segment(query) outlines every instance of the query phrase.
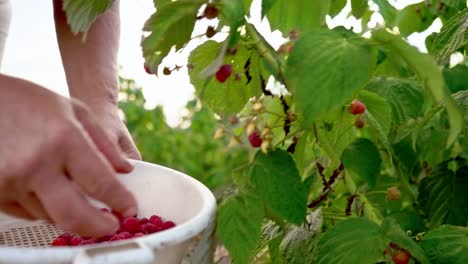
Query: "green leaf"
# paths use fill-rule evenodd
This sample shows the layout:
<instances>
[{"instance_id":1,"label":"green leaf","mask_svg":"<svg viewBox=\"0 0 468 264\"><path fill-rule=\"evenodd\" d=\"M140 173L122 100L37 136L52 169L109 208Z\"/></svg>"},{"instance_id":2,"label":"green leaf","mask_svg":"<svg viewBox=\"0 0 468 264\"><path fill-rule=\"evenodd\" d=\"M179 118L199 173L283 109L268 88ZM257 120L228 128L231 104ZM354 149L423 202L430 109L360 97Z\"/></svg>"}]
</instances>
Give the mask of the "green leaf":
<instances>
[{"instance_id":1,"label":"green leaf","mask_svg":"<svg viewBox=\"0 0 468 264\"><path fill-rule=\"evenodd\" d=\"M330 9L329 13L331 17L333 17L340 13L345 6L346 6L347 0L331 0Z\"/></svg>"},{"instance_id":2,"label":"green leaf","mask_svg":"<svg viewBox=\"0 0 468 264\"><path fill-rule=\"evenodd\" d=\"M284 264L281 258L280 251L280 246L282 239L281 235L280 237L276 237L276 238L269 241L268 245L269 255L271 260L271 264Z\"/></svg>"},{"instance_id":3,"label":"green leaf","mask_svg":"<svg viewBox=\"0 0 468 264\"><path fill-rule=\"evenodd\" d=\"M287 152L280 150L276 150L265 154L258 152L254 160L251 175L252 181L258 194L262 198L266 205L275 216L285 219L293 223L299 224L305 220L306 210L306 191L298 171L292 158Z\"/></svg>"},{"instance_id":4,"label":"green leaf","mask_svg":"<svg viewBox=\"0 0 468 264\"><path fill-rule=\"evenodd\" d=\"M399 246L409 251L411 256L423 264L430 263L421 247L406 234L406 233L394 219L390 218L386 218L382 224L381 228L384 235L386 237Z\"/></svg>"},{"instance_id":5,"label":"green leaf","mask_svg":"<svg viewBox=\"0 0 468 264\"><path fill-rule=\"evenodd\" d=\"M440 62L444 60L458 49L468 43L468 23L465 21L468 21L468 8L466 8L455 15L448 21L443 26L440 32L436 37L432 45L430 52L436 56L436 60Z\"/></svg>"},{"instance_id":6,"label":"green leaf","mask_svg":"<svg viewBox=\"0 0 468 264\"><path fill-rule=\"evenodd\" d=\"M395 17L397 13L397 10L387 1L389 0L373 0L373 2L375 2L379 8L379 12L383 17L387 25L392 25L394 22Z\"/></svg>"},{"instance_id":7,"label":"green leaf","mask_svg":"<svg viewBox=\"0 0 468 264\"><path fill-rule=\"evenodd\" d=\"M463 90L468 90L468 78L465 77L468 76L468 65L460 64L452 68L446 69L443 70L443 75L446 83L450 91L453 93Z\"/></svg>"},{"instance_id":8,"label":"green leaf","mask_svg":"<svg viewBox=\"0 0 468 264\"><path fill-rule=\"evenodd\" d=\"M323 220L321 215L321 211L317 211L311 214L314 220L313 224L311 228L307 225L295 226L291 226L285 235L280 245L280 253L284 264L294 264L313 263L316 256L316 247L318 242Z\"/></svg>"},{"instance_id":9,"label":"green leaf","mask_svg":"<svg viewBox=\"0 0 468 264\"><path fill-rule=\"evenodd\" d=\"M253 0L242 0L243 4L244 7L247 13L248 13L249 9L250 11L251 5Z\"/></svg>"},{"instance_id":10,"label":"green leaf","mask_svg":"<svg viewBox=\"0 0 468 264\"><path fill-rule=\"evenodd\" d=\"M304 114L305 124L309 126L322 114L339 105L343 105L353 93L363 87L371 77L375 66L376 54L373 49L364 39L353 33L341 30L318 30L302 36L296 43L287 63L286 77L289 88L296 94L298 106ZM349 74L352 70L353 74Z\"/></svg>"},{"instance_id":11,"label":"green leaf","mask_svg":"<svg viewBox=\"0 0 468 264\"><path fill-rule=\"evenodd\" d=\"M261 200L249 193L249 194L246 193L242 195L232 196L223 201L218 210L217 224L219 236L228 250L230 254L236 262L241 264L248 263L259 239L263 217L263 206Z\"/></svg>"},{"instance_id":12,"label":"green leaf","mask_svg":"<svg viewBox=\"0 0 468 264\"><path fill-rule=\"evenodd\" d=\"M200 74L204 69L209 66L216 57L221 48L221 44L214 41L208 41L195 49L189 56L189 63L193 65L193 69L189 71L190 79L195 88L196 93L202 102L218 114L225 115L239 113L251 97L260 95L261 91L260 86L260 61L258 53L253 50L249 50L244 46L239 46L235 55L229 55L224 58L224 63L228 63L232 65L233 69L232 75L223 83L218 82L215 78L206 79ZM244 67L249 61L250 65L247 72L251 78L250 82L247 78ZM235 73L243 73L240 80L236 80Z\"/></svg>"},{"instance_id":13,"label":"green leaf","mask_svg":"<svg viewBox=\"0 0 468 264\"><path fill-rule=\"evenodd\" d=\"M393 26L398 26L399 31L402 35L406 37L415 32L421 32L427 29L432 23L435 17L427 7L426 2L406 6L404 9L397 11L395 19L393 22Z\"/></svg>"},{"instance_id":14,"label":"green leaf","mask_svg":"<svg viewBox=\"0 0 468 264\"><path fill-rule=\"evenodd\" d=\"M422 247L433 264L445 264L449 263L456 264L461 264L468 263L468 227L463 227L447 225L444 225L436 229L432 230L425 235L421 244Z\"/></svg>"},{"instance_id":15,"label":"green leaf","mask_svg":"<svg viewBox=\"0 0 468 264\"><path fill-rule=\"evenodd\" d=\"M366 0L351 0L352 14L352 15L358 19L361 18L367 9L368 7L368 1Z\"/></svg>"},{"instance_id":16,"label":"green leaf","mask_svg":"<svg viewBox=\"0 0 468 264\"><path fill-rule=\"evenodd\" d=\"M297 0L293 1L285 0L278 0L274 1L268 0L262 2L263 12L267 17L272 29L278 29L283 33L287 33L292 30L297 30L301 32L305 32L325 26L325 18L328 12L330 5L329 0L316 0L312 1L308 0Z\"/></svg>"},{"instance_id":17,"label":"green leaf","mask_svg":"<svg viewBox=\"0 0 468 264\"><path fill-rule=\"evenodd\" d=\"M468 225L468 199L466 199L466 186L468 186L468 166L461 161L447 161L442 163L427 177L423 179L420 185L418 198L422 208L428 216L432 226L438 226L442 224ZM449 168L450 164L457 164L461 166L458 170L454 171Z\"/></svg>"},{"instance_id":18,"label":"green leaf","mask_svg":"<svg viewBox=\"0 0 468 264\"><path fill-rule=\"evenodd\" d=\"M451 145L455 142L463 127L463 118L448 90L445 86L444 80L440 69L429 55L420 53L417 49L398 37L392 34L385 29L381 29L373 32L373 39L382 45L386 46L393 52L400 55L408 65L416 74L427 90L431 92L433 97L438 104L444 102L449 117L450 127L450 133L447 142L447 146Z\"/></svg>"},{"instance_id":19,"label":"green leaf","mask_svg":"<svg viewBox=\"0 0 468 264\"><path fill-rule=\"evenodd\" d=\"M262 0L261 13L262 11L262 18L266 16L266 15L278 0Z\"/></svg>"},{"instance_id":20,"label":"green leaf","mask_svg":"<svg viewBox=\"0 0 468 264\"><path fill-rule=\"evenodd\" d=\"M420 115L422 108L424 98L418 84L413 81L404 79L389 77L376 77L367 85L366 89L376 93L380 96L386 99L386 101L391 105L394 124L399 124L410 119L415 119Z\"/></svg>"},{"instance_id":21,"label":"green leaf","mask_svg":"<svg viewBox=\"0 0 468 264\"><path fill-rule=\"evenodd\" d=\"M222 11L221 14L221 20L230 27L232 31L236 31L238 27L239 27L244 24L245 20L244 18L245 14L245 11L243 1L245 0L221 0L220 5Z\"/></svg>"},{"instance_id":22,"label":"green leaf","mask_svg":"<svg viewBox=\"0 0 468 264\"><path fill-rule=\"evenodd\" d=\"M373 142L367 139L361 138L355 141L343 152L342 159L346 170L352 171L366 181L371 187L375 186L378 176L380 172L380 168L382 160L379 152Z\"/></svg>"},{"instance_id":23,"label":"green leaf","mask_svg":"<svg viewBox=\"0 0 468 264\"><path fill-rule=\"evenodd\" d=\"M390 131L392 120L392 112L391 108L389 104L385 99L374 93L366 90L361 90L358 95L358 99L366 105L366 109L365 116L370 118L372 116L377 123L373 124L377 130L381 130L386 137Z\"/></svg>"},{"instance_id":24,"label":"green leaf","mask_svg":"<svg viewBox=\"0 0 468 264\"><path fill-rule=\"evenodd\" d=\"M174 45L177 51L180 49L190 41L191 35L195 24L197 12L204 1L200 0L181 0L166 3L166 4L160 6L156 13L151 16L145 23L143 30L150 33L148 36L143 38L141 45L143 50L143 56L145 57L146 65L150 68L152 72L157 72L160 63L167 55Z\"/></svg>"},{"instance_id":25,"label":"green leaf","mask_svg":"<svg viewBox=\"0 0 468 264\"><path fill-rule=\"evenodd\" d=\"M71 31L75 34L84 33L83 37L85 38L87 32L98 16L102 14L111 7L114 2L113 0L63 0L63 10L66 12L68 24L70 25Z\"/></svg>"},{"instance_id":26,"label":"green leaf","mask_svg":"<svg viewBox=\"0 0 468 264\"><path fill-rule=\"evenodd\" d=\"M353 218L351 219L343 220L328 230L326 232L320 240L318 244L318 254L317 263L329 264L330 263L336 264L363 263L377 263L382 257L384 249L387 247L387 241L381 234L380 227L375 223L367 219L361 218Z\"/></svg>"},{"instance_id":27,"label":"green leaf","mask_svg":"<svg viewBox=\"0 0 468 264\"><path fill-rule=\"evenodd\" d=\"M257 254L266 246L267 246L270 241L283 236L283 232L280 227L280 226L275 223L275 222L271 220L267 220L262 226L260 237L256 247L255 254Z\"/></svg>"}]
</instances>

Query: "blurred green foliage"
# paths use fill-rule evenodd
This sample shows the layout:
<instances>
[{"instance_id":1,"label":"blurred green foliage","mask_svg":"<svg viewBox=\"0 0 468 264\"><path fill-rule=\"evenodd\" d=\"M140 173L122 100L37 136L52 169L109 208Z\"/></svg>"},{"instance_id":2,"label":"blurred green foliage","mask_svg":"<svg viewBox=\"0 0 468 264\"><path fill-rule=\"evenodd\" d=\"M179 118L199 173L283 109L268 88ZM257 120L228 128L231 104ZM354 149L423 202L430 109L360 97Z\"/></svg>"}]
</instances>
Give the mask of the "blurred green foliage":
<instances>
[{"instance_id":1,"label":"blurred green foliage","mask_svg":"<svg viewBox=\"0 0 468 264\"><path fill-rule=\"evenodd\" d=\"M130 79L120 78L121 98L119 105L124 114L126 124L145 161L165 166L185 173L199 180L212 189L228 185L231 178L231 173L235 166L248 162L246 150L241 148L226 149L227 141L213 139L217 124L214 113L206 107L202 107L197 100L189 101L186 106L187 113L178 127L171 127L166 124L163 109L160 105L153 109L144 109L145 100L141 87L137 87L134 81Z\"/></svg>"}]
</instances>

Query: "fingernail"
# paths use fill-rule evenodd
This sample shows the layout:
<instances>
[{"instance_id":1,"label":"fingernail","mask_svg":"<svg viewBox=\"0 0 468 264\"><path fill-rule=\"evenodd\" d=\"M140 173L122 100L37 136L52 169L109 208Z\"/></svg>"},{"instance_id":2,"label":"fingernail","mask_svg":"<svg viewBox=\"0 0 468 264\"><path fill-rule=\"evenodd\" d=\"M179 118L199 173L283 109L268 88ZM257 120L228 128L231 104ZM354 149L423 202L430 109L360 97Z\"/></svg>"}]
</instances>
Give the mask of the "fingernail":
<instances>
[{"instance_id":1,"label":"fingernail","mask_svg":"<svg viewBox=\"0 0 468 264\"><path fill-rule=\"evenodd\" d=\"M131 162L129 162L125 157L123 160L123 166L126 171L131 171L133 168L134 167Z\"/></svg>"},{"instance_id":2,"label":"fingernail","mask_svg":"<svg viewBox=\"0 0 468 264\"><path fill-rule=\"evenodd\" d=\"M126 217L133 217L137 215L138 209L137 207L131 207L127 209L126 209L123 214Z\"/></svg>"},{"instance_id":3,"label":"fingernail","mask_svg":"<svg viewBox=\"0 0 468 264\"><path fill-rule=\"evenodd\" d=\"M112 234L116 232L120 227L120 225L118 219L113 215L108 213L104 213L104 211L102 214L106 220L107 225L106 226L110 229L111 229L109 233Z\"/></svg>"}]
</instances>

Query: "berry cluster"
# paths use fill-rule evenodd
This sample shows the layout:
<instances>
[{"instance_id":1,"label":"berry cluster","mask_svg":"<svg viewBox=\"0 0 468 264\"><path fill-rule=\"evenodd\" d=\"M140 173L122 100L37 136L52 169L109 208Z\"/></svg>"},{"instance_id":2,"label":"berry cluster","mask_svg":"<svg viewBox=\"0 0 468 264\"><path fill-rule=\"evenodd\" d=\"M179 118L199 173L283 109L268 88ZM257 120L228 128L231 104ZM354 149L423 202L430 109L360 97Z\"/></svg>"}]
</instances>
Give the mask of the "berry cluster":
<instances>
[{"instance_id":1,"label":"berry cluster","mask_svg":"<svg viewBox=\"0 0 468 264\"><path fill-rule=\"evenodd\" d=\"M65 232L52 241L51 246L79 246L92 244L96 244L109 241L115 241L136 238L155 233L161 231L169 229L175 226L175 223L171 221L164 221L160 216L152 215L149 219L144 217L140 218L135 217L121 218L119 214L115 214L120 220L120 229L114 234L97 238L83 237L75 235ZM110 211L106 209L101 210L110 213Z\"/></svg>"},{"instance_id":2,"label":"berry cluster","mask_svg":"<svg viewBox=\"0 0 468 264\"><path fill-rule=\"evenodd\" d=\"M365 120L363 116L361 116L366 110L366 105L357 99L352 101L348 108L348 112L354 115L359 115L355 122L355 127L359 128L359 129L365 126Z\"/></svg>"}]
</instances>

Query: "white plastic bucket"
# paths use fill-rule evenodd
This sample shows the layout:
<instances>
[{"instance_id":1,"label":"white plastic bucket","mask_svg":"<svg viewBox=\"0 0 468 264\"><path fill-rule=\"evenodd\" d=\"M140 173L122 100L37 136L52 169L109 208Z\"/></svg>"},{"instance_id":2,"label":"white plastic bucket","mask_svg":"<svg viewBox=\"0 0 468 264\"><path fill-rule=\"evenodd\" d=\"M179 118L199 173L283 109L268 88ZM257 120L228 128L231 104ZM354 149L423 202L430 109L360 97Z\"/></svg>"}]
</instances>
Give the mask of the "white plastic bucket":
<instances>
[{"instance_id":1,"label":"white plastic bucket","mask_svg":"<svg viewBox=\"0 0 468 264\"><path fill-rule=\"evenodd\" d=\"M53 238L61 232L54 226L39 221L31 222L0 215L0 263L16 264L61 263L86 264L119 263L152 263L157 264L190 263L200 264L211 263L212 255L212 235L216 210L216 201L209 189L199 182L184 174L165 167L139 161L132 161L136 166L130 174L118 175L119 178L135 196L139 205L138 217L147 217L156 214L175 222L177 226L168 230L134 239L119 241L88 246L70 247L48 247Z\"/></svg>"}]
</instances>

